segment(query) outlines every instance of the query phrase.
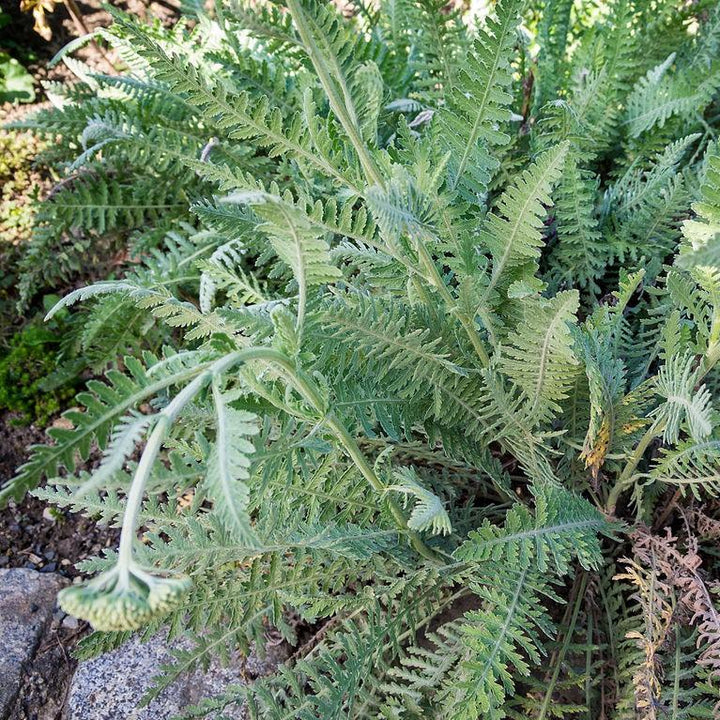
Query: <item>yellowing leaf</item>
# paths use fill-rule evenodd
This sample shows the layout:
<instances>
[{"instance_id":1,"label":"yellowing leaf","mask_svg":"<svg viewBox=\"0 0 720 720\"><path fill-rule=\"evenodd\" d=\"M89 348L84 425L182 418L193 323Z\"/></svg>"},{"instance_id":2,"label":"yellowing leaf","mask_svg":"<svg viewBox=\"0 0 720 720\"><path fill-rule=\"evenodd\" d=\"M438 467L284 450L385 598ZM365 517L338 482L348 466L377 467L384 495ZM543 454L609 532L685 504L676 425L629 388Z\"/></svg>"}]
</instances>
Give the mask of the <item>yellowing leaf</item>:
<instances>
[{"instance_id":1,"label":"yellowing leaf","mask_svg":"<svg viewBox=\"0 0 720 720\"><path fill-rule=\"evenodd\" d=\"M51 40L52 36L52 30L47 22L46 13L52 13L57 3L56 0L21 0L20 7L21 11L26 12L32 11L34 19L34 30L47 41Z\"/></svg>"}]
</instances>

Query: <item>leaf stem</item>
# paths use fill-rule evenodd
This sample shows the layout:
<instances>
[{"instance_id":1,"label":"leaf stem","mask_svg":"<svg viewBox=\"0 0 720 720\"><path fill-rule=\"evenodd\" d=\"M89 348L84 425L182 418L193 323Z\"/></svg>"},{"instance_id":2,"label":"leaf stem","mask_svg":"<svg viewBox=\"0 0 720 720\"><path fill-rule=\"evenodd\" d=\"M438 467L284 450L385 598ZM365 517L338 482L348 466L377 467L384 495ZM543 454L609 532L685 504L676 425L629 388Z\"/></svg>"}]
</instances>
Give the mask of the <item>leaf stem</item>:
<instances>
[{"instance_id":1,"label":"leaf stem","mask_svg":"<svg viewBox=\"0 0 720 720\"><path fill-rule=\"evenodd\" d=\"M288 0L287 5L306 51L311 60L328 98L331 108L345 130L358 156L368 183L383 188L385 184L384 179L370 153L358 129L356 115L342 74L342 70L336 62L331 63L335 66L332 70L337 77L337 81L341 86L344 99L340 97L335 79L332 77L331 68L327 67L322 53L316 44L311 23L299 0Z\"/></svg>"},{"instance_id":2,"label":"leaf stem","mask_svg":"<svg viewBox=\"0 0 720 720\"><path fill-rule=\"evenodd\" d=\"M617 502L621 494L632 481L634 472L651 442L662 433L665 426L664 423L653 423L643 436L620 476L611 490L606 505L606 509L609 514L614 514ZM708 348L702 359L698 371L696 383L696 388L720 359L720 342Z\"/></svg>"},{"instance_id":3,"label":"leaf stem","mask_svg":"<svg viewBox=\"0 0 720 720\"><path fill-rule=\"evenodd\" d=\"M168 431L174 419L184 406L194 397L211 375L206 370L185 387L166 408L161 411L138 464L129 492L124 514L119 547L118 566L125 568L129 567L133 561L133 545L136 529L136 522L140 512L145 487L155 461Z\"/></svg>"},{"instance_id":4,"label":"leaf stem","mask_svg":"<svg viewBox=\"0 0 720 720\"><path fill-rule=\"evenodd\" d=\"M617 502L621 494L632 481L634 472L652 441L662 432L662 424L653 423L642 437L626 465L623 471L608 495L606 506L607 511L610 515L614 515Z\"/></svg>"},{"instance_id":5,"label":"leaf stem","mask_svg":"<svg viewBox=\"0 0 720 720\"><path fill-rule=\"evenodd\" d=\"M569 626L567 626L563 643L559 651L551 661L554 667L552 676L548 682L546 691L537 720L544 720L548 714L561 669L563 667L568 650L573 637L578 618L579 612L585 598L585 590L587 583L587 573L583 571L579 586L575 597L572 615Z\"/></svg>"},{"instance_id":6,"label":"leaf stem","mask_svg":"<svg viewBox=\"0 0 720 720\"><path fill-rule=\"evenodd\" d=\"M418 236L415 238L418 255L431 283L437 290L448 308L451 312L455 310L457 304L442 278L422 238ZM463 313L456 312L456 315L466 332L484 368L489 367L490 359L472 319Z\"/></svg>"},{"instance_id":7,"label":"leaf stem","mask_svg":"<svg viewBox=\"0 0 720 720\"><path fill-rule=\"evenodd\" d=\"M182 410L212 378L235 364L254 359L271 359L267 356L279 355L284 358L281 353L265 348L248 348L224 356L208 366L199 368L199 374L186 386L182 389L164 409L159 412L155 425L144 449L134 475L128 495L124 513L118 553L118 567L126 569L133 564L133 550L137 521L141 508L145 488L153 466L168 432L174 421Z\"/></svg>"},{"instance_id":8,"label":"leaf stem","mask_svg":"<svg viewBox=\"0 0 720 720\"><path fill-rule=\"evenodd\" d=\"M286 355L272 348L256 347L241 350L224 356L210 365L200 369L199 374L160 412L137 467L128 495L122 526L118 558L118 566L122 572L134 564L133 552L137 521L141 509L145 488L154 464L170 427L181 411L209 381L234 365L253 360L263 360L280 368L285 376L301 395L323 418L326 425L333 432L365 479L381 497L385 495L385 486L372 469L352 436L337 417L325 411L325 403L317 387L304 373L300 372ZM434 562L438 562L439 558L422 540L418 534L408 528L407 521L397 503L389 497L386 502L398 528L409 537L411 544L420 555Z\"/></svg>"},{"instance_id":9,"label":"leaf stem","mask_svg":"<svg viewBox=\"0 0 720 720\"><path fill-rule=\"evenodd\" d=\"M330 414L326 419L327 425L335 434L343 445L353 461L362 474L375 490L381 494L385 494L385 486L373 471L351 435L338 419ZM425 544L417 533L409 529L402 511L398 505L392 498L386 497L385 501L398 527L407 534L414 549L422 556L431 561L436 563L440 561L439 556Z\"/></svg>"},{"instance_id":10,"label":"leaf stem","mask_svg":"<svg viewBox=\"0 0 720 720\"><path fill-rule=\"evenodd\" d=\"M386 487L373 470L355 440L342 423L332 412L324 414L324 422L341 443L357 468L372 488L382 496L386 496ZM276 354L280 357L272 358L274 362L282 367L287 377L300 393L318 412L323 413L324 402L313 382L303 373L299 373L288 358L280 353ZM425 544L417 533L408 528L407 521L397 503L392 498L384 497L388 508L400 530L408 536L413 547L422 556L434 562L439 562L439 556Z\"/></svg>"}]
</instances>

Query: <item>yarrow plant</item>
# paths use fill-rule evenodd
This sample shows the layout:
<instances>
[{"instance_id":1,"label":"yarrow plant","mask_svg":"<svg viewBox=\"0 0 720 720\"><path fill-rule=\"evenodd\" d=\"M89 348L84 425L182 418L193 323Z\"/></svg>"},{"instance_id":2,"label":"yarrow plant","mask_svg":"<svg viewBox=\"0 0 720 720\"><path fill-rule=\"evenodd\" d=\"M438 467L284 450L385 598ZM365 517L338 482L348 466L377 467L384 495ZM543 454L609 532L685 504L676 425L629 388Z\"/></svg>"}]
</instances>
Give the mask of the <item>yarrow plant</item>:
<instances>
[{"instance_id":1,"label":"yarrow plant","mask_svg":"<svg viewBox=\"0 0 720 720\"><path fill-rule=\"evenodd\" d=\"M118 77L102 74L63 54L78 83L48 87L55 104L29 123L51 142L45 158L66 175L41 206L22 285L24 299L74 273L82 253L113 236L137 261L126 274L69 293L50 314L83 300L68 345L106 377L90 381L73 409L0 494L3 502L31 491L45 500L123 527L119 550L84 565L98 576L61 594L64 610L90 621L97 632L83 645L86 654L117 646L135 629L194 637L195 647L157 671L155 693L185 669L238 647L263 649L271 626L294 646L299 622L315 632L274 675L200 704L189 716L219 713L236 702L261 718L614 718L714 718L720 699L719 565L710 544L720 536L718 398L720 342L720 5L706 0L614 0L608 4L500 0L482 17L444 0L383 0L374 4L290 0L274 3L219 3L168 30L116 13L112 28L96 31L126 67ZM82 464L96 446L103 458L91 472Z\"/></svg>"}]
</instances>

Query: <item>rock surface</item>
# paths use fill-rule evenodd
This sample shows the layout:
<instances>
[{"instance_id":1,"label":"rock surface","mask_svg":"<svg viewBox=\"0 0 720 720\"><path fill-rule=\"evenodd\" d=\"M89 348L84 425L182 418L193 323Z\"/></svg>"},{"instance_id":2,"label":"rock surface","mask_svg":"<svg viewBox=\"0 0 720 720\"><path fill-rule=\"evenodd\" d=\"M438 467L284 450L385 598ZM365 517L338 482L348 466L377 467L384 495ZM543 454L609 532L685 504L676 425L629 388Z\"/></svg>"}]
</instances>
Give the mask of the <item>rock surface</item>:
<instances>
[{"instance_id":1,"label":"rock surface","mask_svg":"<svg viewBox=\"0 0 720 720\"><path fill-rule=\"evenodd\" d=\"M23 680L30 668L42 636L52 617L57 593L62 586L62 580L55 576L25 569L0 570L0 666L0 718L9 718Z\"/></svg>"},{"instance_id":2,"label":"rock surface","mask_svg":"<svg viewBox=\"0 0 720 720\"><path fill-rule=\"evenodd\" d=\"M134 638L117 650L79 664L73 680L68 699L67 720L168 720L188 706L197 703L204 698L216 696L231 684L248 683L249 679L270 673L286 658L283 649L277 648L263 661L253 655L246 659L237 656L228 668L212 662L207 672L199 670L184 674L146 707L138 708L137 704L151 684L152 677L158 673L160 664L170 662L172 658L162 637L158 635L145 644ZM245 716L241 707L232 707L223 710L223 717L239 720ZM190 644L182 640L173 642L173 647L190 648Z\"/></svg>"}]
</instances>

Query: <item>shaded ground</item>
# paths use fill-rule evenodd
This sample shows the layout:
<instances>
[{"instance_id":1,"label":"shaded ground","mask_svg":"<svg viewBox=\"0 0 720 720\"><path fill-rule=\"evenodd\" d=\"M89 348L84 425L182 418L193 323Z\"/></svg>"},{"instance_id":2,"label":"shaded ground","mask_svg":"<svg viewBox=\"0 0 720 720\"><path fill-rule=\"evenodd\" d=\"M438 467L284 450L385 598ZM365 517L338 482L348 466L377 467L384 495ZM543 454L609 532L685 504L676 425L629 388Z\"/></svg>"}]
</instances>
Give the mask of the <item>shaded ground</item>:
<instances>
[{"instance_id":1,"label":"shaded ground","mask_svg":"<svg viewBox=\"0 0 720 720\"><path fill-rule=\"evenodd\" d=\"M110 16L98 0L75 0L81 14L82 28L72 19L65 5L59 0L52 13L47 14L48 22L52 30L52 37L47 41L34 31L32 13L20 12L20 0L1 0L2 10L11 17L10 24L4 28L0 42L0 47L19 59L36 80L36 91L41 93L39 82L45 80L63 81L72 76L62 63L48 70L47 64L68 42L83 34L83 30L91 31L110 24ZM177 16L180 0L123 0L108 3L114 7L141 17L158 18L167 24ZM106 72L110 69L96 46L91 44L75 52L75 56Z\"/></svg>"},{"instance_id":2,"label":"shaded ground","mask_svg":"<svg viewBox=\"0 0 720 720\"><path fill-rule=\"evenodd\" d=\"M96 526L92 520L67 512L47 509L43 502L29 496L24 501L0 511L0 568L28 568L44 573L56 573L70 579L78 575L75 564L117 544L119 531ZM15 309L13 269L22 246L29 236L28 196L35 191L43 197L54 183L48 172L30 164L35 151L26 152L29 135L11 137L0 129L0 149L7 166L0 157L0 347L0 359L6 351L9 336L24 326L41 309L37 307L18 318ZM49 71L46 64L62 47L79 34L79 29L61 2L48 18L53 38L48 42L34 32L32 14L19 12L19 0L1 0L2 10L11 16L11 22L0 31L0 49L19 59L35 78L36 103L0 106L0 125L17 119L41 106L45 99L40 81L47 80L66 82L73 76L61 62ZM65 697L76 663L70 656L75 643L87 630L87 626L57 611L38 649L35 662L24 682L13 716L17 720L60 720ZM26 459L28 445L45 442L44 429L36 423L20 425L12 414L0 411L0 485L10 479ZM177 13L178 0L151 2L128 0L111 4L141 16L149 14L169 22ZM110 17L98 1L78 2L85 27L89 30L110 23ZM90 44L75 54L103 72L111 72L110 67L97 46ZM90 269L91 280L106 273L105 267Z\"/></svg>"},{"instance_id":3,"label":"shaded ground","mask_svg":"<svg viewBox=\"0 0 720 720\"><path fill-rule=\"evenodd\" d=\"M46 511L44 504L31 497L17 505L0 512L0 567L27 567L47 572L58 572L69 577L76 575L73 564L117 542L117 532L97 528L90 520L68 513L57 513L54 517ZM1 9L11 17L10 24L3 28L0 46L19 58L36 79L37 102L33 104L0 106L0 123L12 120L36 109L44 101L40 80L68 81L72 76L61 62L49 71L45 66L58 51L79 34L80 29L61 2L47 18L53 33L49 42L34 31L32 13L20 13L18 0L3 0ZM44 442L44 430L35 424L17 425L17 419L7 412L0 414L0 484L10 479L26 458L29 444ZM6 199L21 206L26 202L26 196L32 192L45 193L52 183L48 175L28 163L26 168L10 168L13 182ZM129 0L112 4L116 7L127 10L139 16L153 16L169 22L177 15L178 0L164 0L149 2ZM0 268L9 276L8 267L22 242L26 241L29 228L3 226L0 240ZM77 3L82 15L82 22L88 30L110 23L110 16L97 0ZM78 52L77 56L106 72L111 70L100 48L90 43ZM8 317L13 311L13 298L8 296L2 310L8 325L18 330L29 318ZM107 268L95 268L95 275L100 277ZM25 141L22 136L14 140L17 145Z\"/></svg>"},{"instance_id":4,"label":"shaded ground","mask_svg":"<svg viewBox=\"0 0 720 720\"><path fill-rule=\"evenodd\" d=\"M97 526L92 520L69 512L46 512L46 503L29 496L19 506L13 503L0 514L0 568L26 568L46 572L54 572L70 578L79 574L73 565L87 558L99 555L103 549L116 546L119 539L119 531Z\"/></svg>"},{"instance_id":5,"label":"shaded ground","mask_svg":"<svg viewBox=\"0 0 720 720\"><path fill-rule=\"evenodd\" d=\"M48 509L45 503L28 495L20 504L12 503L0 513L0 568L26 568L44 572L56 572L68 578L75 578L79 573L74 565L87 558L98 555L104 548L117 546L120 531L97 525L91 519L56 508ZM0 415L0 485L10 479L27 457L27 447L45 441L45 432L34 425L18 426L13 424L13 418L8 412Z\"/></svg>"}]
</instances>

